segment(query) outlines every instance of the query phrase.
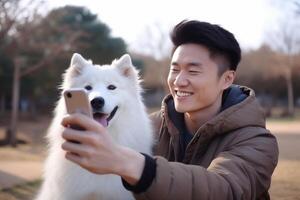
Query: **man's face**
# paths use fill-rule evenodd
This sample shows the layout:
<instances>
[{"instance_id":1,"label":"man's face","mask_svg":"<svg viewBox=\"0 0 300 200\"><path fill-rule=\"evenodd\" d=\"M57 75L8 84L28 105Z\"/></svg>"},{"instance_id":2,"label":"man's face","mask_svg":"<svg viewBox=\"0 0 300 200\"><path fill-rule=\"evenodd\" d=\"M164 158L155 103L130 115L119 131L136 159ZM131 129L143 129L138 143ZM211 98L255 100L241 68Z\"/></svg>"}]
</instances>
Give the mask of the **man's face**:
<instances>
[{"instance_id":1,"label":"man's face","mask_svg":"<svg viewBox=\"0 0 300 200\"><path fill-rule=\"evenodd\" d=\"M171 93L174 99L175 109L179 112L195 112L203 110L215 104L222 95L222 91L228 87L232 82L229 84L226 80L226 72L221 76L218 75L218 68L217 64L210 56L209 50L204 46L196 44L185 44L178 47L173 54L168 79L168 85Z\"/></svg>"}]
</instances>

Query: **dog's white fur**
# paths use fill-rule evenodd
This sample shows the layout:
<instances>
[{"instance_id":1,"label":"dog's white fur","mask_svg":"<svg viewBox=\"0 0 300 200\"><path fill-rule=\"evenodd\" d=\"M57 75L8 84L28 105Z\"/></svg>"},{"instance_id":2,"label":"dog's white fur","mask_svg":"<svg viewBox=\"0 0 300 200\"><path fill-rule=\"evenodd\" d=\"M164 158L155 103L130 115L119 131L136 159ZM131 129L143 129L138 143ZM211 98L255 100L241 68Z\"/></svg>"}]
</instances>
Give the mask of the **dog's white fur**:
<instances>
[{"instance_id":1,"label":"dog's white fur","mask_svg":"<svg viewBox=\"0 0 300 200\"><path fill-rule=\"evenodd\" d=\"M64 75L64 79L62 87L63 90L71 88L83 88L87 85L91 85L93 89L89 93L89 99L100 96L105 99L104 111L109 113L117 105L119 108L107 127L108 131L117 143L132 148L139 152L150 154L153 141L151 125L140 94L142 91L137 71L132 64L131 59L129 55L124 55L118 60L113 61L111 65L93 65L91 61L87 61L80 55L75 53L72 58L70 66ZM120 177L115 175L100 175L94 174L65 159L65 153L62 149L61 146L64 141L61 136L63 128L61 124L62 117L66 114L65 104L62 95L55 110L55 116L49 129L47 136L49 143L49 155L45 162L44 175L44 181L40 191L36 199L41 200L121 200L133 199L132 194L123 187ZM115 90L108 90L107 86L111 84L117 87Z\"/></svg>"}]
</instances>

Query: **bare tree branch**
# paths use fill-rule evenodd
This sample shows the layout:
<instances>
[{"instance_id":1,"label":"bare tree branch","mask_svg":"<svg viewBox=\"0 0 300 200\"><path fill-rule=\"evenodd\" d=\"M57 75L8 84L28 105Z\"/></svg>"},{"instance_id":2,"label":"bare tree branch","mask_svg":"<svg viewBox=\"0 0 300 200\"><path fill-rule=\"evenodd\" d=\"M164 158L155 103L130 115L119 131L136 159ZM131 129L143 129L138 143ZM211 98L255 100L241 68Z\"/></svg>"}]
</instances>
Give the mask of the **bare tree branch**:
<instances>
[{"instance_id":1,"label":"bare tree branch","mask_svg":"<svg viewBox=\"0 0 300 200\"><path fill-rule=\"evenodd\" d=\"M299 0L295 0L294 3L294 4L296 8L296 15L300 16L300 1Z\"/></svg>"},{"instance_id":2,"label":"bare tree branch","mask_svg":"<svg viewBox=\"0 0 300 200\"><path fill-rule=\"evenodd\" d=\"M31 67L26 69L25 71L21 72L20 77L23 77L34 72L35 71L41 68L50 63L53 59L54 58L59 57L59 55L67 50L68 50L69 47L72 46L75 41L79 38L85 34L82 32L77 32L72 35L69 38L65 43L64 45L60 44L51 45L53 46L51 48L50 46L50 51L48 51L44 57L40 62Z\"/></svg>"}]
</instances>

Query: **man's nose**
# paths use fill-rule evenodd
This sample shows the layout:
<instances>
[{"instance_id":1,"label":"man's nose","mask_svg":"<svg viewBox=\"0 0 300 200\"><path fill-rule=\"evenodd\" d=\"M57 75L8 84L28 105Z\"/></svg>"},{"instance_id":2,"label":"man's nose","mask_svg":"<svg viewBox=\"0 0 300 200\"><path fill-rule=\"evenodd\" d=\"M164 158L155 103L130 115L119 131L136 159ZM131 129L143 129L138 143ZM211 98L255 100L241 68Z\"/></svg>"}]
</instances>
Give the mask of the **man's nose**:
<instances>
[{"instance_id":1,"label":"man's nose","mask_svg":"<svg viewBox=\"0 0 300 200\"><path fill-rule=\"evenodd\" d=\"M179 72L181 73L178 73L176 77L175 76L174 85L179 86L184 86L188 85L188 81L189 83L187 75L183 72Z\"/></svg>"}]
</instances>

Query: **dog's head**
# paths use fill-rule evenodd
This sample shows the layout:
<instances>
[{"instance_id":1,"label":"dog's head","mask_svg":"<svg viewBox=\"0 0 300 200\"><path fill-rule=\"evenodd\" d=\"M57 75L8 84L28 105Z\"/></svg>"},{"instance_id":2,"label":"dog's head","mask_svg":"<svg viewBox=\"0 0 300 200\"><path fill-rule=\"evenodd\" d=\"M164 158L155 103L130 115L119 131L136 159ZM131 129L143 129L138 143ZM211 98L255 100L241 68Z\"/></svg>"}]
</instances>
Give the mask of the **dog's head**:
<instances>
[{"instance_id":1,"label":"dog's head","mask_svg":"<svg viewBox=\"0 0 300 200\"><path fill-rule=\"evenodd\" d=\"M132 64L130 56L127 54L123 55L120 59L114 61L109 65L95 65L90 61L85 60L80 54L75 53L72 57L70 66L65 73L62 89L77 88L84 88L88 95L93 112L94 119L106 127L113 122L118 117L120 113L124 112L139 101L141 89L138 72Z\"/></svg>"}]
</instances>

